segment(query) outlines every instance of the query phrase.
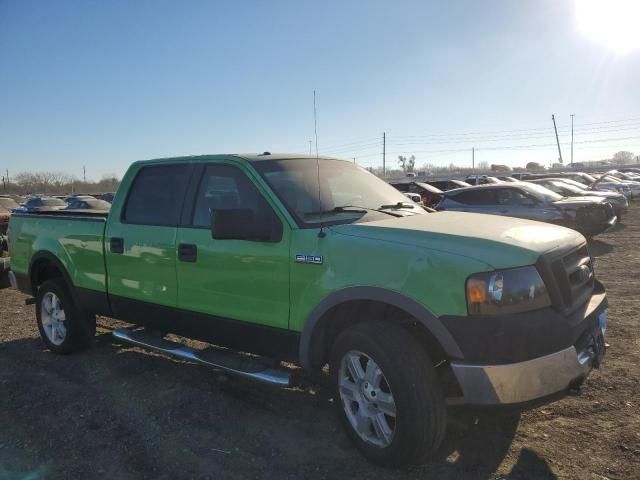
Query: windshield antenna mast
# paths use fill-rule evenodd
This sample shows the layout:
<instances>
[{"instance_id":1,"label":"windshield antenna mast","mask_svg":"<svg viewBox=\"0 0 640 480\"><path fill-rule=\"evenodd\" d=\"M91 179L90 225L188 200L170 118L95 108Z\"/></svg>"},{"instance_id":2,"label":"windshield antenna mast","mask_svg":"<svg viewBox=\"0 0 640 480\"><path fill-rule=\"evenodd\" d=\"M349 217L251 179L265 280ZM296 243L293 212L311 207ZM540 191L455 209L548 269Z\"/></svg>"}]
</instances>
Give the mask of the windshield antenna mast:
<instances>
[{"instance_id":1,"label":"windshield antenna mast","mask_svg":"<svg viewBox=\"0 0 640 480\"><path fill-rule=\"evenodd\" d=\"M322 210L321 199L320 168L319 159L318 143L317 126L317 118L316 95L316 91L314 88L313 95L313 103L314 125L315 146L316 160L317 171L318 193L318 206L319 210ZM327 235L324 231L323 216L321 213L320 218L320 230L318 234L318 238L323 238Z\"/></svg>"}]
</instances>

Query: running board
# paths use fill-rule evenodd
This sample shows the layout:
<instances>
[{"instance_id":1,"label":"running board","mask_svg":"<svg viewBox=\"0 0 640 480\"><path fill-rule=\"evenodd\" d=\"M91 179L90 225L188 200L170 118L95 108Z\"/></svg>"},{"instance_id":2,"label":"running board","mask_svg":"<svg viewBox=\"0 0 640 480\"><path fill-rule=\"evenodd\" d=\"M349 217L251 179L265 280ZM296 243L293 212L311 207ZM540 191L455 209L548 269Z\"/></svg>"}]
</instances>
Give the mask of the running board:
<instances>
[{"instance_id":1,"label":"running board","mask_svg":"<svg viewBox=\"0 0 640 480\"><path fill-rule=\"evenodd\" d=\"M244 358L239 354L219 349L196 350L176 342L153 336L143 331L134 331L124 328L113 329L112 335L117 339L123 342L155 351L171 355L203 365L218 369L226 373L277 386L284 387L290 386L292 377L288 371L265 367L252 358Z\"/></svg>"}]
</instances>

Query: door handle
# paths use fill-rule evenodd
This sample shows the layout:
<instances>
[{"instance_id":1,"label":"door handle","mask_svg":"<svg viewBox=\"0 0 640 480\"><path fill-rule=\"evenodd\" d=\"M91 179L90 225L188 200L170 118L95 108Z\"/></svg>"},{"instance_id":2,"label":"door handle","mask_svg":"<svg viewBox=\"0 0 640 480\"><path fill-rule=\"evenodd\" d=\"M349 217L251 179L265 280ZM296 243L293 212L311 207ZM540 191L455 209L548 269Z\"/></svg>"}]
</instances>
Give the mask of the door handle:
<instances>
[{"instance_id":1,"label":"door handle","mask_svg":"<svg viewBox=\"0 0 640 480\"><path fill-rule=\"evenodd\" d=\"M178 257L179 261L186 262L197 262L197 246L194 244L186 244L182 243L178 245Z\"/></svg>"},{"instance_id":2,"label":"door handle","mask_svg":"<svg viewBox=\"0 0 640 480\"><path fill-rule=\"evenodd\" d=\"M110 242L110 249L111 253L119 254L123 254L124 252L124 240L123 238L115 237L111 237Z\"/></svg>"}]
</instances>

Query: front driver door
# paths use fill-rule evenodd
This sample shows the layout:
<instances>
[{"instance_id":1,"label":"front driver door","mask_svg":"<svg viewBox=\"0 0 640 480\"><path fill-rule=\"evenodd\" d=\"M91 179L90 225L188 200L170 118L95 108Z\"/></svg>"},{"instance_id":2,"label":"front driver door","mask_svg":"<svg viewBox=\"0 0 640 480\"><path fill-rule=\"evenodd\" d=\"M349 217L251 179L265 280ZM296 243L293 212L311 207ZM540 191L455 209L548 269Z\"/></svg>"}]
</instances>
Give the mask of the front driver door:
<instances>
[{"instance_id":1,"label":"front driver door","mask_svg":"<svg viewBox=\"0 0 640 480\"><path fill-rule=\"evenodd\" d=\"M246 322L284 329L289 326L289 272L291 261L289 249L291 231L287 223L282 219L245 171L234 165L217 163L202 166L199 181L193 183L196 194L192 201L192 206L178 231L178 249L177 278L179 287L178 306L182 309L208 314L222 319ZM274 222L278 222L282 230L281 240L271 242L240 240L217 240L212 238L210 227L211 211L224 209L248 209L261 218L269 218Z\"/></svg>"}]
</instances>

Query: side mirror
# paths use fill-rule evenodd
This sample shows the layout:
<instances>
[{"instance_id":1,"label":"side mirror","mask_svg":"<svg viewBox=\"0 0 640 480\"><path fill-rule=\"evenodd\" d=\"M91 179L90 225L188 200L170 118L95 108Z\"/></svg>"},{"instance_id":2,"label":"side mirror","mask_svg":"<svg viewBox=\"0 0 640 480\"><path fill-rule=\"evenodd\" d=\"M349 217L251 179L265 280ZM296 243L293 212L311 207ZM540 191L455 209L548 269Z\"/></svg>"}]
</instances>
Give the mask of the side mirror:
<instances>
[{"instance_id":1,"label":"side mirror","mask_svg":"<svg viewBox=\"0 0 640 480\"><path fill-rule=\"evenodd\" d=\"M226 209L224 210L212 210L211 215L211 235L213 239L220 240L244 240L266 242L279 242L282 236L282 225L276 216L276 223L270 214L265 218L258 217L253 210L247 209Z\"/></svg>"}]
</instances>

